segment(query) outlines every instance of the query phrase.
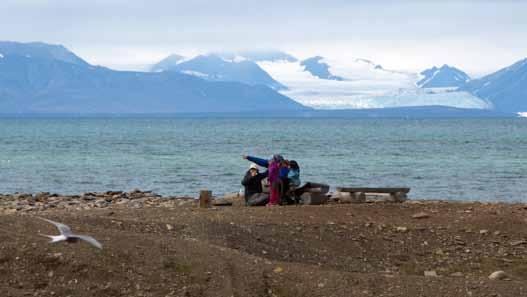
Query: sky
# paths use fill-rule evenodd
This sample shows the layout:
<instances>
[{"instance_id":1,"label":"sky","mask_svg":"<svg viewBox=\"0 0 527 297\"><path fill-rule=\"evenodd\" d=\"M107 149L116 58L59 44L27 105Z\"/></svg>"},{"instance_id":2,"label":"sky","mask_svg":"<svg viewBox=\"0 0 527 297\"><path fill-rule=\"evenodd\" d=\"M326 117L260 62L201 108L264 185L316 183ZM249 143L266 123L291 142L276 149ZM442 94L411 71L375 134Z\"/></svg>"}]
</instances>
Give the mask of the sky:
<instances>
[{"instance_id":1,"label":"sky","mask_svg":"<svg viewBox=\"0 0 527 297\"><path fill-rule=\"evenodd\" d=\"M433 65L451 64L475 76L487 74L527 57L527 1L477 1L427 0L417 1L289 0L246 1L232 0L147 0L0 0L0 40L35 41L62 44L91 63L124 70L143 70L171 53L192 56L204 52L249 49L281 49L303 59L317 54L339 60L355 57L370 59L388 69L420 71Z\"/></svg>"}]
</instances>

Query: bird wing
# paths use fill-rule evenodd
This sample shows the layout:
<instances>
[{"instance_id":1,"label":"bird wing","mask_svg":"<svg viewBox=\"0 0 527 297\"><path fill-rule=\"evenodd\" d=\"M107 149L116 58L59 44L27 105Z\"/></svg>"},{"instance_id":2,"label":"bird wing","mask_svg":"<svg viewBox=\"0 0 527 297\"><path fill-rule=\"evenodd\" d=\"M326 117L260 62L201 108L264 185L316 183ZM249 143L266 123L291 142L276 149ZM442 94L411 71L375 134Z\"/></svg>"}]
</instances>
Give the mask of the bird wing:
<instances>
[{"instance_id":1,"label":"bird wing","mask_svg":"<svg viewBox=\"0 0 527 297\"><path fill-rule=\"evenodd\" d=\"M71 228L68 226L64 224L47 219L39 217L39 219L46 221L56 226L61 234L67 236L71 235Z\"/></svg>"},{"instance_id":2,"label":"bird wing","mask_svg":"<svg viewBox=\"0 0 527 297\"><path fill-rule=\"evenodd\" d=\"M97 240L90 236L84 235L77 235L73 234L69 237L75 238L79 238L77 239L83 240L96 247L100 249L102 249L102 244L97 241Z\"/></svg>"}]
</instances>

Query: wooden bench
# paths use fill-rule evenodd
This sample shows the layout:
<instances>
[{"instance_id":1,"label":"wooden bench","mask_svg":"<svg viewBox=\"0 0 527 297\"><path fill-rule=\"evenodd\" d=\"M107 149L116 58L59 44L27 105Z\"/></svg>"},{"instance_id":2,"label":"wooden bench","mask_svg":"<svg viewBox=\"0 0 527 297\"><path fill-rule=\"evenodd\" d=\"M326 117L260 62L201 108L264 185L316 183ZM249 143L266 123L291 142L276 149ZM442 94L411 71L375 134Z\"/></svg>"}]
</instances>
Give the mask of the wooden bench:
<instances>
[{"instance_id":1,"label":"wooden bench","mask_svg":"<svg viewBox=\"0 0 527 297\"><path fill-rule=\"evenodd\" d=\"M340 199L346 202L357 203L362 203L366 201L365 193L386 194L390 194L390 201L395 202L402 202L407 199L407 195L411 188L406 188L402 187L398 188L380 188L358 187L337 187L336 189L339 194Z\"/></svg>"}]
</instances>

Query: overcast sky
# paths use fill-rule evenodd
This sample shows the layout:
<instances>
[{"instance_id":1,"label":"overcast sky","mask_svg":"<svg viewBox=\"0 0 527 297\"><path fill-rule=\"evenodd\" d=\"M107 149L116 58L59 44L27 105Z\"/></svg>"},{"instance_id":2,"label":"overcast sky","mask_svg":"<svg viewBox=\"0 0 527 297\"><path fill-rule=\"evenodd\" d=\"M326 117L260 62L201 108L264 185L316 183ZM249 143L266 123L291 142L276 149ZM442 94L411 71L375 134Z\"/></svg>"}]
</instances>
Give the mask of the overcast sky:
<instances>
[{"instance_id":1,"label":"overcast sky","mask_svg":"<svg viewBox=\"0 0 527 297\"><path fill-rule=\"evenodd\" d=\"M0 0L0 40L27 41L40 41L63 44L89 62L120 69L139 69L162 58L170 53L189 55L210 51L261 48L282 49L302 58L314 55L321 55L339 59L358 57L370 59L388 68L415 71L434 65L450 64L476 75L496 70L527 56L527 1L431 1L412 1L290 0L243 1L231 0L50 0Z\"/></svg>"}]
</instances>

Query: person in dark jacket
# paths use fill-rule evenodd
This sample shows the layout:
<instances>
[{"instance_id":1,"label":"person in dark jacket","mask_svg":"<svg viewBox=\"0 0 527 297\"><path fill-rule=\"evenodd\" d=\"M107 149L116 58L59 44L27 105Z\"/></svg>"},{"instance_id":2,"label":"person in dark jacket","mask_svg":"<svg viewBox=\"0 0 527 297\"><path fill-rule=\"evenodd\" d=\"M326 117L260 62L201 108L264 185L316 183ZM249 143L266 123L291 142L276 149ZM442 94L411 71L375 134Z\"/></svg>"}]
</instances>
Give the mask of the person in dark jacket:
<instances>
[{"instance_id":1,"label":"person in dark jacket","mask_svg":"<svg viewBox=\"0 0 527 297\"><path fill-rule=\"evenodd\" d=\"M256 194L262 193L262 180L267 177L267 172L260 173L257 165L253 163L250 165L249 169L246 173L241 183L244 187L245 193L245 200L246 204L249 201L250 197Z\"/></svg>"}]
</instances>

